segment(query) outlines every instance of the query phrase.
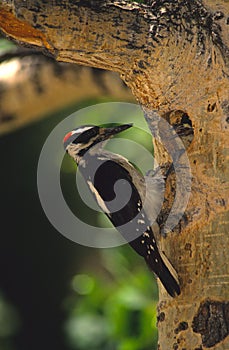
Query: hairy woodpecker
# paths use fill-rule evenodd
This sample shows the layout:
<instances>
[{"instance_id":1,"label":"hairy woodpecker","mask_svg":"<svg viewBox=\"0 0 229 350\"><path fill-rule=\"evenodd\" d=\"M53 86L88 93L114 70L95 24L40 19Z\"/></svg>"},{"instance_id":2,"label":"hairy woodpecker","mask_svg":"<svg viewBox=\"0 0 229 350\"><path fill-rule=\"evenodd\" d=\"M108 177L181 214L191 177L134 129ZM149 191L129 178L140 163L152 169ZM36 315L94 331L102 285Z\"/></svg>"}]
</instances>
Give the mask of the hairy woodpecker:
<instances>
[{"instance_id":1,"label":"hairy woodpecker","mask_svg":"<svg viewBox=\"0 0 229 350\"><path fill-rule=\"evenodd\" d=\"M180 288L176 272L162 251L160 251L155 239L153 232L157 228L155 223L151 226L152 221L151 216L155 219L160 210L164 183L160 176L151 177L150 185L147 186L146 178L137 170L130 163L126 158L103 149L104 143L116 134L131 127L132 123L108 128L90 125L81 126L66 134L63 141L65 150L76 162L81 173L99 206L112 223L138 254L144 258L151 271L155 273L169 294L173 297L180 294ZM113 203L116 196L115 189L115 184L119 181L119 192L117 196L129 197L128 201L121 207L115 208Z\"/></svg>"}]
</instances>

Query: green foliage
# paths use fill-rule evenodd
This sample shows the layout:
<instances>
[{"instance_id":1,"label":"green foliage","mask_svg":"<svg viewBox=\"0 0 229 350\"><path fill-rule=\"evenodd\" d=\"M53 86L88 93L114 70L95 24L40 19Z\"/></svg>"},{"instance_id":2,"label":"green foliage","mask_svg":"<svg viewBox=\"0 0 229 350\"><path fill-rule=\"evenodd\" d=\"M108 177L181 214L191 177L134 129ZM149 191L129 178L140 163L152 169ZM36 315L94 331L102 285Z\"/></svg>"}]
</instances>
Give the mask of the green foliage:
<instances>
[{"instance_id":1,"label":"green foliage","mask_svg":"<svg viewBox=\"0 0 229 350\"><path fill-rule=\"evenodd\" d=\"M86 350L97 350L101 349L110 350L149 350L156 349L157 340L156 319L156 305L157 293L152 274L147 271L143 260L136 255L128 246L118 248L104 249L101 254L102 255L101 262L107 270L102 274L92 273L91 271L78 274L72 279L72 287L74 294L67 300L65 305L69 314L69 318L65 325L66 334L72 349Z\"/></svg>"},{"instance_id":2,"label":"green foliage","mask_svg":"<svg viewBox=\"0 0 229 350\"><path fill-rule=\"evenodd\" d=\"M0 293L0 349L3 350L12 350L13 348L11 341L11 339L17 332L19 328L19 318L17 313L15 309L11 304L7 302L5 298Z\"/></svg>"},{"instance_id":3,"label":"green foliage","mask_svg":"<svg viewBox=\"0 0 229 350\"><path fill-rule=\"evenodd\" d=\"M16 48L16 47L14 43L2 38L0 38L0 54L4 54L6 52L10 51L15 48Z\"/></svg>"}]
</instances>

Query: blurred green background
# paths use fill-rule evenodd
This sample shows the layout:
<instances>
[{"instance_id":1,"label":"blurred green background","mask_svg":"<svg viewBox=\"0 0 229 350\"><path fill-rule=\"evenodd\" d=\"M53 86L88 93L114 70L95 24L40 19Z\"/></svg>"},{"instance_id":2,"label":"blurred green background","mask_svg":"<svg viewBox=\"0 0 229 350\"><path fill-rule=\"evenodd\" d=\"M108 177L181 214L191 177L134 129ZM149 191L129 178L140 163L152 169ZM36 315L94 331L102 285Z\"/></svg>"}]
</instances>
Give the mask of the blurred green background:
<instances>
[{"instance_id":1,"label":"blurred green background","mask_svg":"<svg viewBox=\"0 0 229 350\"><path fill-rule=\"evenodd\" d=\"M143 260L126 245L117 248L97 249L82 246L70 241L54 229L46 217L40 203L37 190L37 164L42 147L49 134L59 122L73 112L87 106L101 101L88 99L62 110L58 114L46 116L43 120L0 138L1 180L1 234L0 257L0 350L32 350L44 349L67 350L95 350L99 349L110 350L155 350L157 345L156 316L157 288L154 277L148 270ZM77 192L73 189L75 178L75 167L70 158L65 156L61 174L61 181L66 199L73 211L77 212L82 211ZM126 137L135 140L152 152L151 136L137 129L126 132ZM87 219L97 225L101 225L102 220L100 214ZM133 158L139 158L139 154L132 154ZM94 125L98 122L95 114ZM84 216L91 215L85 211ZM6 50L10 49L0 44ZM144 121L142 116L142 126Z\"/></svg>"}]
</instances>

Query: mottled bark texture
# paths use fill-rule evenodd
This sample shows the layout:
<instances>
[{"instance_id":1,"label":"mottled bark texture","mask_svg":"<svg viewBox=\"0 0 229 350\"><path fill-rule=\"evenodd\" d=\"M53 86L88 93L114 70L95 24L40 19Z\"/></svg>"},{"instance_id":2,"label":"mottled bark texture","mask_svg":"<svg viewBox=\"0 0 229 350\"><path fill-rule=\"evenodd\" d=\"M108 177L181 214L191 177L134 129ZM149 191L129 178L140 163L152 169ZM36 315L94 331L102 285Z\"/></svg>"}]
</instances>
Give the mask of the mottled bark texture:
<instances>
[{"instance_id":1,"label":"mottled bark texture","mask_svg":"<svg viewBox=\"0 0 229 350\"><path fill-rule=\"evenodd\" d=\"M175 145L171 141L177 137L165 127L161 129L159 115L172 123L185 142L191 169L192 187L186 186L188 178L180 177L177 208L186 192L191 190L189 202L182 219L172 232L167 232L163 227L163 217L161 223L164 236L161 240L162 248L177 269L181 283L182 294L173 300L160 289L160 300L158 308L159 347L161 350L176 349L197 350L206 348L229 349L228 327L229 269L228 253L229 209L229 166L229 78L229 1L154 0L142 5L125 1L103 0L54 0L50 3L43 1L4 0L1 6L0 17L0 26L3 32L18 42L38 48L60 61L73 62L119 72L122 78L131 89L138 102L143 106L149 126L156 137L155 152L158 162L169 176L164 206L162 215L167 215L177 189L177 176L171 166L171 155L177 161L179 175L187 167L186 154L181 151L178 139ZM188 140L184 137L188 130Z\"/></svg>"}]
</instances>

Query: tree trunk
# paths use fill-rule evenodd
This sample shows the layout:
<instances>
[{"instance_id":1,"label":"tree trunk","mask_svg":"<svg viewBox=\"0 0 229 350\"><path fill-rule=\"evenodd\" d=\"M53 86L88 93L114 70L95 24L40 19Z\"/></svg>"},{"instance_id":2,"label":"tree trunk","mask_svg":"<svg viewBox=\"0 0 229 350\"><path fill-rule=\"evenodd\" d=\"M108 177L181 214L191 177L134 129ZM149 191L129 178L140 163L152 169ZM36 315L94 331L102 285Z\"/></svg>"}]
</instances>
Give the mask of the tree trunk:
<instances>
[{"instance_id":1,"label":"tree trunk","mask_svg":"<svg viewBox=\"0 0 229 350\"><path fill-rule=\"evenodd\" d=\"M166 199L160 220L163 234L161 241L162 247L178 272L181 283L181 295L173 300L160 289L160 299L158 309L159 347L161 350L176 349L199 350L204 348L229 349L229 264L228 257L229 205L228 201L229 195L229 136L229 1L212 1L187 0L170 2L163 0L152 1L149 6L125 1L85 0L86 1L54 0L51 6L44 1L3 0L0 13L0 26L3 32L18 42L39 48L59 61L72 62L120 72L121 76L143 108L150 128L156 137L155 150L157 161L168 176L166 188ZM169 216L169 212L176 201L177 209L175 215L171 215L171 223L175 222L177 211L182 210L183 198L190 189L188 181L191 180L191 192L187 207L180 221L170 233L164 224ZM187 148L186 153L176 135L163 120L170 121ZM172 161L175 165L175 171L171 167ZM190 164L191 173L186 171Z\"/></svg>"}]
</instances>

